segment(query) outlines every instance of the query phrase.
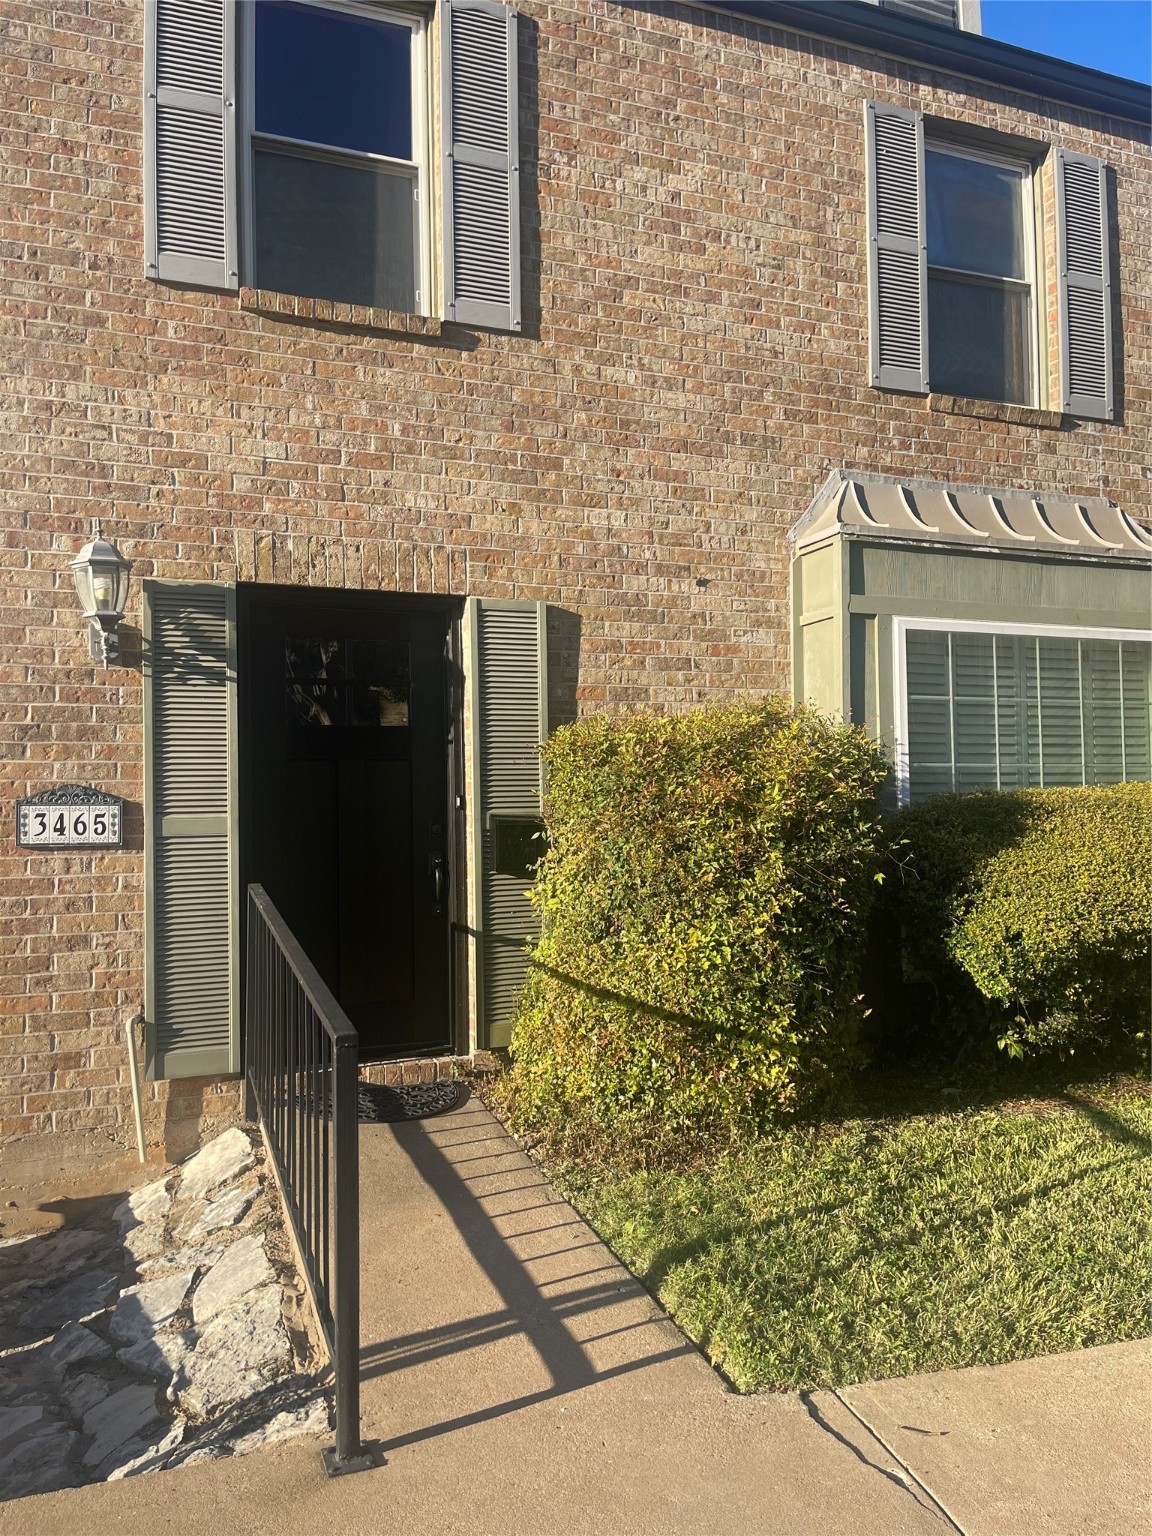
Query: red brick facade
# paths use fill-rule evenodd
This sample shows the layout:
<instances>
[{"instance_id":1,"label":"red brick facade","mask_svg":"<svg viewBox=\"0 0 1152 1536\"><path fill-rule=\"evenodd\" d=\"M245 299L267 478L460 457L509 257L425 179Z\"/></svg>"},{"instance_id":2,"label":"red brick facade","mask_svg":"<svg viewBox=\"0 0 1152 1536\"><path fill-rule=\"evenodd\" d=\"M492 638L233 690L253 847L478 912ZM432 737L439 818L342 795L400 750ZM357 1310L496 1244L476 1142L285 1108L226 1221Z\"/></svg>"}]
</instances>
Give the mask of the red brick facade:
<instances>
[{"instance_id":1,"label":"red brick facade","mask_svg":"<svg viewBox=\"0 0 1152 1536\"><path fill-rule=\"evenodd\" d=\"M787 532L832 467L1110 497L1136 515L1147 515L1152 332L1148 236L1152 190L1146 137L1132 124L691 6L626 6L601 0L522 0L520 36L524 331L514 337L254 293L226 294L162 286L145 279L142 214L142 0L75 0L50 7L10 0L0 21L5 192L0 211L5 378L2 485L4 819L0 848L1 1134L122 1130L131 1118L121 1024L142 1005L142 708L139 635L141 579L249 580L543 600L580 618L558 681L584 708L675 707L740 691L788 687ZM870 97L1102 158L1114 172L1123 365L1121 418L1114 425L877 391L869 388L863 105ZM25 854L12 843L12 801L59 780L96 784L129 802L125 849L104 854ZM134 568L122 666L104 672L92 666L67 564L98 516ZM150 1136L176 1114L233 1110L232 1085L150 1086ZM1046 252L1054 240L1049 165L1042 170Z\"/></svg>"}]
</instances>

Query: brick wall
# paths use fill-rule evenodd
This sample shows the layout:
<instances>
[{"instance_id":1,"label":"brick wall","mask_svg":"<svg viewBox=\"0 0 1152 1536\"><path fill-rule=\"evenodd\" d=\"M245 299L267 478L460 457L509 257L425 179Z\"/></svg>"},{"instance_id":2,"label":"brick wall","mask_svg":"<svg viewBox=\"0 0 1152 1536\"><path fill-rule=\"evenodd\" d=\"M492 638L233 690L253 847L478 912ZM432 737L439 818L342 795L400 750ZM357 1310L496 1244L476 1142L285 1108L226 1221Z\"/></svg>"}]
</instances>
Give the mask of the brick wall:
<instances>
[{"instance_id":1,"label":"brick wall","mask_svg":"<svg viewBox=\"0 0 1152 1536\"><path fill-rule=\"evenodd\" d=\"M563 683L583 708L678 707L718 694L787 686L786 532L831 467L1110 496L1138 515L1148 511L1150 287L1148 151L1131 125L702 10L581 0L523 0L521 37L525 334L512 337L305 305L157 286L143 278L141 124L143 4L135 0L7 1L0 23L5 194L0 203L4 361L1 672L4 793L0 872L3 1009L0 1134L121 1128L131 1116L120 1025L142 1002L140 578L259 580L548 600L564 645ZM863 103L869 96L1101 156L1116 170L1124 361L1123 422L1108 426L876 392L867 386ZM126 848L113 854L24 855L11 842L14 797L67 779L93 783L129 801ZM97 514L134 567L123 667L93 670L66 566ZM176 1117L234 1110L231 1085L150 1089L150 1136Z\"/></svg>"}]
</instances>

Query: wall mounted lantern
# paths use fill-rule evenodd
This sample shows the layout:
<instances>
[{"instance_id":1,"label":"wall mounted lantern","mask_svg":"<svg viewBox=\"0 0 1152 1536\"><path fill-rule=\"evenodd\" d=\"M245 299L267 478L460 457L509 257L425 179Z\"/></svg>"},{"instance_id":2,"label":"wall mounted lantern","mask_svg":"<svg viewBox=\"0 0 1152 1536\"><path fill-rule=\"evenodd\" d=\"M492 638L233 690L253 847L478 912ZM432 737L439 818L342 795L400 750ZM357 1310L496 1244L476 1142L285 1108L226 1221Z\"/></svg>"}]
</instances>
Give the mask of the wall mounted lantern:
<instances>
[{"instance_id":1,"label":"wall mounted lantern","mask_svg":"<svg viewBox=\"0 0 1152 1536\"><path fill-rule=\"evenodd\" d=\"M111 543L103 539L98 521L94 539L84 546L71 562L71 569L85 618L89 620L90 653L93 660L101 660L105 667L119 658L118 627L123 617L128 593L130 564Z\"/></svg>"}]
</instances>

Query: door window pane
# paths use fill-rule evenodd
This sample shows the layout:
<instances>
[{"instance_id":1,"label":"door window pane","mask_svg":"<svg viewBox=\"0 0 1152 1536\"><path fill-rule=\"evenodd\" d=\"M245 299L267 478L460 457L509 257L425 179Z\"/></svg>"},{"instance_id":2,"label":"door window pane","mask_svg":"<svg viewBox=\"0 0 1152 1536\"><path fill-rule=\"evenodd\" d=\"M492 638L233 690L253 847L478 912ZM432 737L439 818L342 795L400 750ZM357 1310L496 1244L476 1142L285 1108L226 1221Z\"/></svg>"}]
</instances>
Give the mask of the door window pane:
<instances>
[{"instance_id":1,"label":"door window pane","mask_svg":"<svg viewBox=\"0 0 1152 1536\"><path fill-rule=\"evenodd\" d=\"M408 160L413 158L411 68L412 31L406 26L280 0L259 0L255 7L255 124L256 132Z\"/></svg>"},{"instance_id":2,"label":"door window pane","mask_svg":"<svg viewBox=\"0 0 1152 1536\"><path fill-rule=\"evenodd\" d=\"M987 162L927 149L925 154L928 261L930 265L1022 280L1026 275L1023 208L1024 169Z\"/></svg>"},{"instance_id":3,"label":"door window pane","mask_svg":"<svg viewBox=\"0 0 1152 1536\"><path fill-rule=\"evenodd\" d=\"M406 175L385 173L373 168L278 152L259 145L254 155L254 221L256 233L256 286L285 293L403 311L413 311L416 302L415 219L412 179Z\"/></svg>"},{"instance_id":4,"label":"door window pane","mask_svg":"<svg viewBox=\"0 0 1152 1536\"><path fill-rule=\"evenodd\" d=\"M406 727L409 723L410 678L411 673L409 645L404 642L369 639L325 639L292 637L285 641L286 696L289 721L299 724L322 727Z\"/></svg>"},{"instance_id":5,"label":"door window pane","mask_svg":"<svg viewBox=\"0 0 1152 1536\"><path fill-rule=\"evenodd\" d=\"M952 279L930 271L928 281L931 389L937 392L1025 405L1030 400L1029 335L1031 301L1029 290Z\"/></svg>"},{"instance_id":6,"label":"door window pane","mask_svg":"<svg viewBox=\"0 0 1152 1536\"><path fill-rule=\"evenodd\" d=\"M349 723L368 726L406 726L409 722L410 666L408 644L375 640L351 640L349 644L349 671L352 681Z\"/></svg>"}]
</instances>

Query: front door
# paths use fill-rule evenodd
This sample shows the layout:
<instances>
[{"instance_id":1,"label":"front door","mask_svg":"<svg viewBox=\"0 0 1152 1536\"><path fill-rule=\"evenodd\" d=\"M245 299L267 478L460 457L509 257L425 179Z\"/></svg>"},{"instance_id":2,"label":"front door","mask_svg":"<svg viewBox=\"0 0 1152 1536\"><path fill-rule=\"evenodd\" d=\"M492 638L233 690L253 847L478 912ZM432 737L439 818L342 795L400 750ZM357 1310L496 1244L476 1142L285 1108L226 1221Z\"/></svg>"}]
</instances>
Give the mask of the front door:
<instances>
[{"instance_id":1,"label":"front door","mask_svg":"<svg viewBox=\"0 0 1152 1536\"><path fill-rule=\"evenodd\" d=\"M397 600L386 595L251 587L239 589L243 884L261 883L358 1030L362 1057L442 1051L451 1044L448 895L450 698L448 668L451 605L441 600Z\"/></svg>"}]
</instances>

